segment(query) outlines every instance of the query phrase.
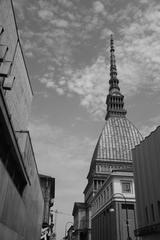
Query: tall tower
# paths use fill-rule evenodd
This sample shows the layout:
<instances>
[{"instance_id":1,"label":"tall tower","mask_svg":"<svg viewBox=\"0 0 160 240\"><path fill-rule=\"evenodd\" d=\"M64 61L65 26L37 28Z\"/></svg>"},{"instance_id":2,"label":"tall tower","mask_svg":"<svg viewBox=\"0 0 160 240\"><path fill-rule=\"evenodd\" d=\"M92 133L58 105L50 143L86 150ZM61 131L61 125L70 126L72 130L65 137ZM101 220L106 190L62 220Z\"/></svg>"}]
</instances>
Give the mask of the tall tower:
<instances>
[{"instance_id":1,"label":"tall tower","mask_svg":"<svg viewBox=\"0 0 160 240\"><path fill-rule=\"evenodd\" d=\"M135 145L139 144L142 139L142 135L140 133L132 123L128 120L126 116L127 112L124 107L124 96L120 93L119 81L117 77L117 69L116 65L114 43L113 37L111 34L110 45L110 69L109 92L106 99L107 111L105 119L106 121L101 133L94 151L88 175L87 177L88 181L87 185L84 191L85 202L90 205L95 194L102 185L105 180L112 171L113 170L121 170L132 169L132 158L131 149L135 147Z\"/></svg>"},{"instance_id":2,"label":"tall tower","mask_svg":"<svg viewBox=\"0 0 160 240\"><path fill-rule=\"evenodd\" d=\"M117 72L115 56L114 51L115 53L113 36L111 34L110 47L111 45L110 52L110 76L109 85L110 85L109 89L109 93L106 100L107 108L106 120L110 117L114 116L118 116L123 117L125 116L127 112L124 108L124 96L121 94L119 86L119 81L117 77Z\"/></svg>"}]
</instances>

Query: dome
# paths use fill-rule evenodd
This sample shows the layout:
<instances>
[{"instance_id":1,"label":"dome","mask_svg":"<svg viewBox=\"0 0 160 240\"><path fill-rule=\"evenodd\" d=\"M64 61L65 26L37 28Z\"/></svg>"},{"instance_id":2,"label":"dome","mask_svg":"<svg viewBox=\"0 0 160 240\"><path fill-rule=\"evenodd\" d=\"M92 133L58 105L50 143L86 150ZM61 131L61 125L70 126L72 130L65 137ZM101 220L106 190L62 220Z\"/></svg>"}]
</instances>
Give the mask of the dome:
<instances>
[{"instance_id":1,"label":"dome","mask_svg":"<svg viewBox=\"0 0 160 240\"><path fill-rule=\"evenodd\" d=\"M131 149L135 147L135 145L139 144L140 142L143 138L139 131L136 128L126 117L112 117L108 118L102 131L98 141L94 152L92 161L96 160L117 161L128 161L132 161L132 156Z\"/></svg>"}]
</instances>

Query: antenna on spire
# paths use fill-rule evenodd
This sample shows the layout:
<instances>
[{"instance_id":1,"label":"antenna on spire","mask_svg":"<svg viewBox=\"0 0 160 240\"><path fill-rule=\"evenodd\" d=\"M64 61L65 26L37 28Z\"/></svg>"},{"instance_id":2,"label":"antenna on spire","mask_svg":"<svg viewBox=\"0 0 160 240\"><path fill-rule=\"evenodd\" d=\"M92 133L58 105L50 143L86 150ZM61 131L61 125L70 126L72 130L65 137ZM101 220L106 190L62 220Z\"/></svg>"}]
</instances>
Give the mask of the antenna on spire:
<instances>
[{"instance_id":1,"label":"antenna on spire","mask_svg":"<svg viewBox=\"0 0 160 240\"><path fill-rule=\"evenodd\" d=\"M114 43L113 34L111 34L110 39L111 50L112 48L114 52Z\"/></svg>"}]
</instances>

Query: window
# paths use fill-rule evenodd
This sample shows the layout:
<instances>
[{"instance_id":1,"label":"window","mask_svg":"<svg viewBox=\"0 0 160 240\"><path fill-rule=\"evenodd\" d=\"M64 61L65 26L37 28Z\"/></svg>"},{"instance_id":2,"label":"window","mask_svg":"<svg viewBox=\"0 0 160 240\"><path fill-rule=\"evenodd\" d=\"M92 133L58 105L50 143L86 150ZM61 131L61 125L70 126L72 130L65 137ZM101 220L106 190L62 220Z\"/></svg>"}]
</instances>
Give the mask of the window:
<instances>
[{"instance_id":1,"label":"window","mask_svg":"<svg viewBox=\"0 0 160 240\"><path fill-rule=\"evenodd\" d=\"M94 180L94 190L97 190L97 182L98 181Z\"/></svg>"},{"instance_id":2,"label":"window","mask_svg":"<svg viewBox=\"0 0 160 240\"><path fill-rule=\"evenodd\" d=\"M110 187L110 192L112 196L113 193L113 184L111 182Z\"/></svg>"},{"instance_id":3,"label":"window","mask_svg":"<svg viewBox=\"0 0 160 240\"><path fill-rule=\"evenodd\" d=\"M148 208L146 206L145 208L145 212L146 218L146 222L149 223Z\"/></svg>"},{"instance_id":4,"label":"window","mask_svg":"<svg viewBox=\"0 0 160 240\"><path fill-rule=\"evenodd\" d=\"M23 174L20 164L15 158L12 153L11 151L11 147L0 140L0 158L3 163L3 164L7 171L15 186L20 194L21 196L22 194L24 189L27 183L24 175Z\"/></svg>"},{"instance_id":5,"label":"window","mask_svg":"<svg viewBox=\"0 0 160 240\"><path fill-rule=\"evenodd\" d=\"M152 220L155 221L155 219L154 208L153 204L151 204L151 208L152 216Z\"/></svg>"},{"instance_id":6,"label":"window","mask_svg":"<svg viewBox=\"0 0 160 240\"><path fill-rule=\"evenodd\" d=\"M104 204L103 203L103 197L101 193L100 198L100 205Z\"/></svg>"},{"instance_id":7,"label":"window","mask_svg":"<svg viewBox=\"0 0 160 240\"><path fill-rule=\"evenodd\" d=\"M131 193L131 182L122 182L122 192L125 193Z\"/></svg>"},{"instance_id":8,"label":"window","mask_svg":"<svg viewBox=\"0 0 160 240\"><path fill-rule=\"evenodd\" d=\"M130 210L134 210L134 205L132 204L123 204L121 205L122 209L126 209L126 208Z\"/></svg>"},{"instance_id":9,"label":"window","mask_svg":"<svg viewBox=\"0 0 160 240\"><path fill-rule=\"evenodd\" d=\"M100 207L100 197L99 195L98 202L98 207Z\"/></svg>"},{"instance_id":10,"label":"window","mask_svg":"<svg viewBox=\"0 0 160 240\"><path fill-rule=\"evenodd\" d=\"M109 187L107 185L107 199L109 199Z\"/></svg>"},{"instance_id":11,"label":"window","mask_svg":"<svg viewBox=\"0 0 160 240\"><path fill-rule=\"evenodd\" d=\"M97 172L99 172L99 165L97 165L96 168Z\"/></svg>"},{"instance_id":12,"label":"window","mask_svg":"<svg viewBox=\"0 0 160 240\"><path fill-rule=\"evenodd\" d=\"M158 211L159 217L160 219L160 201L157 201Z\"/></svg>"},{"instance_id":13,"label":"window","mask_svg":"<svg viewBox=\"0 0 160 240\"><path fill-rule=\"evenodd\" d=\"M106 191L104 189L104 202L106 202Z\"/></svg>"}]
</instances>

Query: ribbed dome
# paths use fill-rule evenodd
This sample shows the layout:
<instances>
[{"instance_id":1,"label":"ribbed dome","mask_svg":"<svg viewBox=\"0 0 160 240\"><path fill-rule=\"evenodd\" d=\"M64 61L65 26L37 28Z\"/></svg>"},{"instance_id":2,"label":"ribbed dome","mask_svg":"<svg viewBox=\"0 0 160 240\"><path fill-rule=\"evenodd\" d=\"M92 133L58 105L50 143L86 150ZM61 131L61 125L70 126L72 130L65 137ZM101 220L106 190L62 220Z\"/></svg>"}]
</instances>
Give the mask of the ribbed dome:
<instances>
[{"instance_id":1,"label":"ribbed dome","mask_svg":"<svg viewBox=\"0 0 160 240\"><path fill-rule=\"evenodd\" d=\"M107 120L100 136L94 152L92 161L96 160L117 161L132 161L132 158L131 149L135 147L143 138L141 134L140 133L130 121L125 117L111 117L107 119Z\"/></svg>"}]
</instances>

